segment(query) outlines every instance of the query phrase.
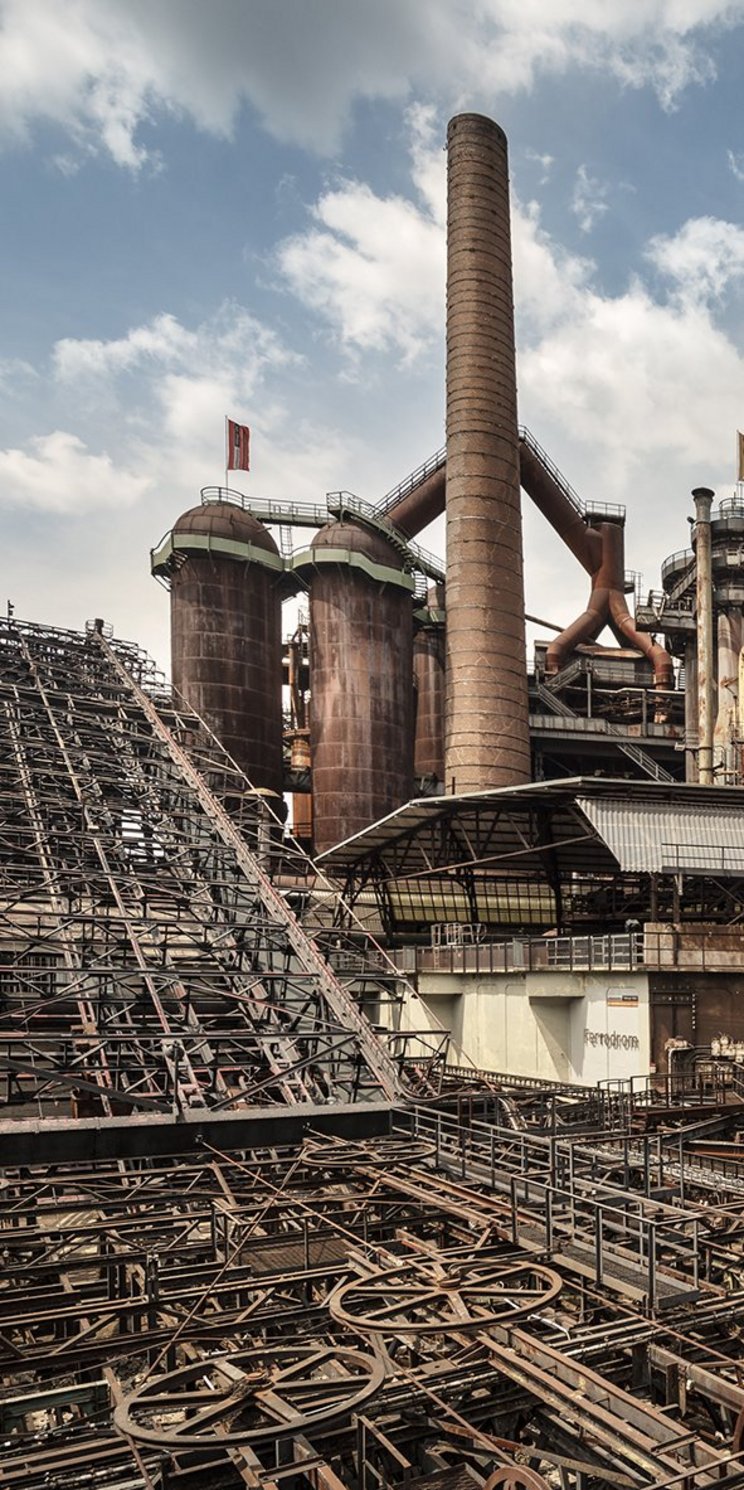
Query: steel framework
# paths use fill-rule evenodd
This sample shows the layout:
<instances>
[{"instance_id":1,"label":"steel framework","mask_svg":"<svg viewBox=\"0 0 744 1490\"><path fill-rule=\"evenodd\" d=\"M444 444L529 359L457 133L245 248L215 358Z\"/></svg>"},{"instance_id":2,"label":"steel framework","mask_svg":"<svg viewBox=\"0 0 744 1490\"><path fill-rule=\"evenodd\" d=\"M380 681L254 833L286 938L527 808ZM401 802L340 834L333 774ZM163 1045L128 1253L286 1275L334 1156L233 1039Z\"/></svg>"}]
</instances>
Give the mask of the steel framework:
<instances>
[{"instance_id":1,"label":"steel framework","mask_svg":"<svg viewBox=\"0 0 744 1490\"><path fill-rule=\"evenodd\" d=\"M145 655L92 624L84 635L7 621L0 635L0 1490L473 1490L612 1490L744 1488L744 1377L739 1361L744 1319L744 1073L735 1060L711 1059L646 1087L573 1088L448 1064L445 1036L399 1026L401 974L361 930L331 887L284 836L279 818L192 714L166 694Z\"/></svg>"},{"instance_id":2,"label":"steel framework","mask_svg":"<svg viewBox=\"0 0 744 1490\"><path fill-rule=\"evenodd\" d=\"M80 1115L225 1110L249 1103L324 1103L391 1099L402 1091L398 1066L371 1029L349 988L360 982L368 999L389 996L391 972L379 963L370 970L362 951L345 982L335 975L319 944L307 935L277 884L278 871L289 885L307 883L307 862L285 840L269 802L253 790L197 718L156 693L157 678L139 649L111 641L97 622L84 635L6 621L0 628L0 718L2 773L0 792L0 1093L7 1115L51 1115L66 1109ZM335 909L315 885L316 932L328 940ZM344 941L338 929L332 939L343 963Z\"/></svg>"}]
</instances>

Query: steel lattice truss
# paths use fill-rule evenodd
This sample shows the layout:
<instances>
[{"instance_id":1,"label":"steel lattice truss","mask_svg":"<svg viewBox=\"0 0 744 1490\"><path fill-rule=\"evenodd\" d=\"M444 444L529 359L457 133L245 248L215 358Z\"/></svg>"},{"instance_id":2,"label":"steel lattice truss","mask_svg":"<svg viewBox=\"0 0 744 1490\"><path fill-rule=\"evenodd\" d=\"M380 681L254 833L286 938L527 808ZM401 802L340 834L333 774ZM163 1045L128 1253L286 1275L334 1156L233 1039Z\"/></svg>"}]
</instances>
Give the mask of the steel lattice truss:
<instances>
[{"instance_id":1,"label":"steel lattice truss","mask_svg":"<svg viewBox=\"0 0 744 1490\"><path fill-rule=\"evenodd\" d=\"M6 621L0 629L0 1091L6 1116L95 1115L225 1110L246 1104L357 1102L390 1099L400 1090L398 1068L358 1007L351 989L360 981L366 998L388 996L391 974L383 967L339 981L315 940L311 941L275 884L277 866L300 881L308 864L295 863L270 810L196 718L156 692L152 667L137 648L109 641L97 622L84 635ZM316 925L326 940L334 912L327 904Z\"/></svg>"},{"instance_id":2,"label":"steel lattice truss","mask_svg":"<svg viewBox=\"0 0 744 1490\"><path fill-rule=\"evenodd\" d=\"M632 1300L644 1270L632 1261L632 1194L618 1190L609 1151L593 1181L594 1196L616 1217L606 1239L607 1288L601 1289L580 1256L586 1234L581 1211L596 1143L493 1130L498 1189L485 1182L481 1130L443 1121L433 1139L431 1111L400 1113L394 1137L365 1143L313 1138L300 1149L233 1154L205 1144L199 1158L6 1169L0 1231L0 1485L22 1490L75 1490L82 1483L110 1490L236 1490L243 1486L372 1490L379 1486L448 1490L502 1484L532 1490L560 1484L570 1490L743 1484L744 1391L737 1362L744 1319L743 1255L713 1240L726 1203L701 1221L710 1241L706 1278L693 1288L690 1260L668 1235L658 1262L675 1291L657 1318ZM542 1156L556 1163L509 1197L509 1178L527 1180ZM543 1204L546 1185L556 1190L552 1221ZM573 1205L560 1213L560 1184L569 1186Z\"/></svg>"}]
</instances>

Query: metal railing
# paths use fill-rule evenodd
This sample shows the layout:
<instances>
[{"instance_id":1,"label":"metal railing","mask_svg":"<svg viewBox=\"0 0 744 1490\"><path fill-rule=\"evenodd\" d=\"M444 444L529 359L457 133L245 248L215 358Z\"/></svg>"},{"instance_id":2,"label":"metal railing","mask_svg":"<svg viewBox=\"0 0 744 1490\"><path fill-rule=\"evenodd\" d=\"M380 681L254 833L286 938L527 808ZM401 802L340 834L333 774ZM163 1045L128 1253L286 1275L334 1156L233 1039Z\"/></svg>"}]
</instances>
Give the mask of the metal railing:
<instances>
[{"instance_id":1,"label":"metal railing","mask_svg":"<svg viewBox=\"0 0 744 1490\"><path fill-rule=\"evenodd\" d=\"M744 967L744 937L740 928L659 925L645 928L643 943L643 964L650 969L675 969L684 971L713 972L742 971Z\"/></svg>"},{"instance_id":2,"label":"metal railing","mask_svg":"<svg viewBox=\"0 0 744 1490\"><path fill-rule=\"evenodd\" d=\"M744 1068L736 1062L707 1056L689 1066L664 1073L641 1073L625 1078L618 1077L604 1078L598 1082L598 1087L608 1098L626 1106L629 1115L656 1107L672 1107L719 1106L731 1101L738 1103L744 1102ZM657 1142L679 1141L680 1134L657 1135Z\"/></svg>"},{"instance_id":3,"label":"metal railing","mask_svg":"<svg viewBox=\"0 0 744 1490\"><path fill-rule=\"evenodd\" d=\"M387 493L375 507L376 512L383 516L400 501L414 490L446 463L446 446L443 446Z\"/></svg>"},{"instance_id":4,"label":"metal railing","mask_svg":"<svg viewBox=\"0 0 744 1490\"><path fill-rule=\"evenodd\" d=\"M624 520L626 513L625 505L594 502L586 505L530 431L524 426L519 426L519 438L528 447L559 487L564 495L585 522L591 516L601 516Z\"/></svg>"},{"instance_id":5,"label":"metal railing","mask_svg":"<svg viewBox=\"0 0 744 1490\"><path fill-rule=\"evenodd\" d=\"M719 503L718 509L713 520L717 517L724 518L731 516L739 516L744 517L744 495L742 492L740 482L740 492L728 498L721 499Z\"/></svg>"},{"instance_id":6,"label":"metal railing","mask_svg":"<svg viewBox=\"0 0 744 1490\"><path fill-rule=\"evenodd\" d=\"M457 973L495 974L519 971L561 972L614 971L630 971L643 967L644 941L642 932L634 932L603 935L515 938L505 941L476 943L471 945L426 947L416 948L416 970L422 972L431 971Z\"/></svg>"},{"instance_id":7,"label":"metal railing","mask_svg":"<svg viewBox=\"0 0 744 1490\"><path fill-rule=\"evenodd\" d=\"M203 506L226 501L249 513L259 521L282 528L302 527L321 528L331 520L349 514L384 536L393 546L403 559L408 568L439 582L444 581L444 564L440 558L416 543L405 538L385 516L370 503L352 493L344 491L326 493L326 505L307 503L280 501L247 495L225 487L214 486L202 488L201 499ZM419 589L422 596L426 595L426 582Z\"/></svg>"},{"instance_id":8,"label":"metal railing","mask_svg":"<svg viewBox=\"0 0 744 1490\"><path fill-rule=\"evenodd\" d=\"M521 937L462 946L446 945L406 949L407 963L418 972L472 973L485 975L518 972L554 972L631 971L645 969L671 968L719 971L744 969L744 933L738 928L719 927L689 928L661 925L610 934Z\"/></svg>"},{"instance_id":9,"label":"metal railing","mask_svg":"<svg viewBox=\"0 0 744 1490\"><path fill-rule=\"evenodd\" d=\"M367 501L347 491L327 493L328 510L331 515L341 517L348 513L382 534L409 564L436 581L442 582L445 577L444 563L440 558L416 543L404 537L389 520Z\"/></svg>"},{"instance_id":10,"label":"metal railing","mask_svg":"<svg viewBox=\"0 0 744 1490\"><path fill-rule=\"evenodd\" d=\"M693 550L688 548L682 550L676 551L670 555L662 562L661 569L662 582L670 575L681 568L685 568L694 563L695 556Z\"/></svg>"},{"instance_id":11,"label":"metal railing","mask_svg":"<svg viewBox=\"0 0 744 1490\"><path fill-rule=\"evenodd\" d=\"M649 1314L676 1302L687 1303L700 1278L700 1214L669 1205L643 1194L631 1194L595 1177L595 1150L604 1143L603 1136L569 1139L504 1128L474 1119L465 1125L447 1113L416 1107L395 1117L394 1130L430 1140L436 1166L453 1169L461 1178L488 1183L493 1191L509 1196L512 1240L515 1246L542 1244L549 1257L558 1250L564 1259L575 1260L581 1269L591 1266L596 1284L612 1287L614 1277L622 1289L634 1288Z\"/></svg>"}]
</instances>

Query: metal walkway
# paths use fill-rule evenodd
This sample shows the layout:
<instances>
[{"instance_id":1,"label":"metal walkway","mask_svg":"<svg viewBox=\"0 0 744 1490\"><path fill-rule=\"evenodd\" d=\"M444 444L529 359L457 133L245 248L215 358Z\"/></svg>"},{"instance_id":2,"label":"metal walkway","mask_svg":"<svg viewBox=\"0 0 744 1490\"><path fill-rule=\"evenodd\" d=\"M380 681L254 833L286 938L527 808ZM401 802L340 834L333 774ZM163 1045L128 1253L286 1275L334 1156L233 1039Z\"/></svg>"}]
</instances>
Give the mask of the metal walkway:
<instances>
[{"instance_id":1,"label":"metal walkway","mask_svg":"<svg viewBox=\"0 0 744 1490\"><path fill-rule=\"evenodd\" d=\"M655 761L651 755L640 747L624 739L621 728L604 719L605 733L616 740L619 750L641 768L645 775L658 782L672 782L676 779L663 767ZM567 719L579 717L574 710L554 693L551 688L537 681L533 687L539 699L555 714Z\"/></svg>"}]
</instances>

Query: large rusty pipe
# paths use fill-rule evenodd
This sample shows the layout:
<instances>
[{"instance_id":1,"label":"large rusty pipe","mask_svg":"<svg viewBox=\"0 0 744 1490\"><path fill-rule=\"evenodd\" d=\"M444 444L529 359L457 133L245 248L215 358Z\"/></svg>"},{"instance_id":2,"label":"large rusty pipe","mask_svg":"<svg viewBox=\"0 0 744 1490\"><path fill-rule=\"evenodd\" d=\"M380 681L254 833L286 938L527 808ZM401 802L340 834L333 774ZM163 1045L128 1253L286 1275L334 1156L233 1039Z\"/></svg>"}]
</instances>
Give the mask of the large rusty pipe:
<instances>
[{"instance_id":1,"label":"large rusty pipe","mask_svg":"<svg viewBox=\"0 0 744 1490\"><path fill-rule=\"evenodd\" d=\"M698 783L698 699L697 676L697 649L696 640L690 636L685 643L684 669L685 673L685 780L689 783Z\"/></svg>"},{"instance_id":2,"label":"large rusty pipe","mask_svg":"<svg viewBox=\"0 0 744 1490\"><path fill-rule=\"evenodd\" d=\"M595 530L587 526L586 521L567 498L537 455L525 442L521 440L519 449L521 485L544 516L569 549L589 574L595 573L601 562L601 538Z\"/></svg>"},{"instance_id":3,"label":"large rusty pipe","mask_svg":"<svg viewBox=\"0 0 744 1490\"><path fill-rule=\"evenodd\" d=\"M550 643L546 659L547 674L557 673L578 645L595 640L606 623L611 626L619 642L629 646L647 656L653 667L655 687L667 689L673 684L673 662L665 649L637 630L628 609L624 593L624 540L622 527L617 523L603 522L593 531L599 544L600 562L592 573L592 587L587 610L570 626Z\"/></svg>"},{"instance_id":4,"label":"large rusty pipe","mask_svg":"<svg viewBox=\"0 0 744 1490\"><path fill-rule=\"evenodd\" d=\"M443 465L426 477L384 514L390 520L405 538L412 539L445 511L446 499L446 465Z\"/></svg>"},{"instance_id":5,"label":"large rusty pipe","mask_svg":"<svg viewBox=\"0 0 744 1490\"><path fill-rule=\"evenodd\" d=\"M709 785L713 784L714 680L713 598L712 575L711 506L714 493L705 487L692 490L695 507L695 524L693 537L696 559L696 619L698 691L698 773L700 784Z\"/></svg>"},{"instance_id":6,"label":"large rusty pipe","mask_svg":"<svg viewBox=\"0 0 744 1490\"><path fill-rule=\"evenodd\" d=\"M595 530L587 526L585 520L568 499L539 457L524 441L519 442L520 484L543 515L589 574L595 571L601 560L601 542ZM400 499L385 515L406 538L413 538L446 510L446 463Z\"/></svg>"},{"instance_id":7,"label":"large rusty pipe","mask_svg":"<svg viewBox=\"0 0 744 1490\"><path fill-rule=\"evenodd\" d=\"M741 645L741 612L737 610L719 611L716 621L717 643L717 709L714 730L714 768L716 772L723 771L725 781L730 782L736 770L733 743L737 734L736 723L738 688L738 668Z\"/></svg>"},{"instance_id":8,"label":"large rusty pipe","mask_svg":"<svg viewBox=\"0 0 744 1490\"><path fill-rule=\"evenodd\" d=\"M447 610L445 780L448 791L474 791L525 783L531 779L524 604L507 144L503 131L490 119L467 113L451 120L448 129L447 419Z\"/></svg>"}]
</instances>

